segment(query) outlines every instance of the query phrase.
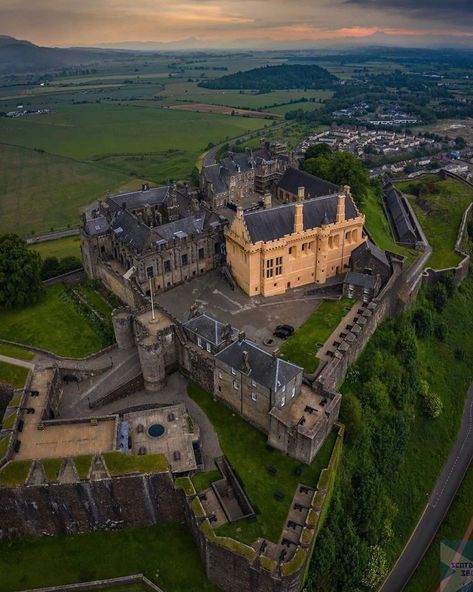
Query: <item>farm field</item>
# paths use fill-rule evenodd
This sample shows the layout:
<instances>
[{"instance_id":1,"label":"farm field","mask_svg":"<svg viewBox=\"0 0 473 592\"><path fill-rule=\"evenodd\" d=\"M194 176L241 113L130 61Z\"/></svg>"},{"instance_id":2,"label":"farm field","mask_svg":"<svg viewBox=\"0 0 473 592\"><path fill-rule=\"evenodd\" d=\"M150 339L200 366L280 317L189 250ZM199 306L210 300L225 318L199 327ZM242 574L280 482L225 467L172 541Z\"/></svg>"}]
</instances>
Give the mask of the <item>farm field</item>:
<instances>
[{"instance_id":1,"label":"farm field","mask_svg":"<svg viewBox=\"0 0 473 592\"><path fill-rule=\"evenodd\" d=\"M468 206L473 200L473 189L454 179L447 179L443 180L435 176L428 176L417 180L397 183L397 187L406 194L412 196L410 202L432 248L432 255L427 265L435 269L441 269L457 265L462 258L453 251L463 214Z\"/></svg>"},{"instance_id":2,"label":"farm field","mask_svg":"<svg viewBox=\"0 0 473 592\"><path fill-rule=\"evenodd\" d=\"M80 212L83 207L109 192L117 192L120 188L124 190L133 185L138 188L140 181L133 181L121 172L25 148L0 143L0 203L2 214L0 218L0 232L10 232L14 231L23 236L45 232L53 228L64 228L68 225L78 226L80 222Z\"/></svg>"},{"instance_id":3,"label":"farm field","mask_svg":"<svg viewBox=\"0 0 473 592\"><path fill-rule=\"evenodd\" d=\"M168 107L173 110L203 113L216 113L225 115L274 119L278 118L282 119L281 115L276 115L273 113L265 111L257 111L246 109L234 108L222 105L212 105L205 103L184 102Z\"/></svg>"}]
</instances>

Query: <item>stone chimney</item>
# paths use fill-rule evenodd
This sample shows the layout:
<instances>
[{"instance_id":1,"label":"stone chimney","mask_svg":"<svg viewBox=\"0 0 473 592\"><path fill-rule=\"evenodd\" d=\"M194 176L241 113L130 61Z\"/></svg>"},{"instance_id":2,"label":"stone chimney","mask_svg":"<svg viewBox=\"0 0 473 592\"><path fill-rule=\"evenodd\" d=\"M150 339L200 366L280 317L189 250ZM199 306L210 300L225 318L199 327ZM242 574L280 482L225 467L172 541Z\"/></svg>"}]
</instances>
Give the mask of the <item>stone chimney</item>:
<instances>
[{"instance_id":1,"label":"stone chimney","mask_svg":"<svg viewBox=\"0 0 473 592\"><path fill-rule=\"evenodd\" d=\"M272 197L271 193L267 193L263 195L264 205L264 209L270 209L272 206Z\"/></svg>"},{"instance_id":2,"label":"stone chimney","mask_svg":"<svg viewBox=\"0 0 473 592\"><path fill-rule=\"evenodd\" d=\"M294 207L294 234L298 234L302 233L304 229L303 222L303 212L304 204L301 202L297 202Z\"/></svg>"},{"instance_id":3,"label":"stone chimney","mask_svg":"<svg viewBox=\"0 0 473 592\"><path fill-rule=\"evenodd\" d=\"M272 351L272 356L274 359L279 358L280 354L280 349L278 348Z\"/></svg>"},{"instance_id":4,"label":"stone chimney","mask_svg":"<svg viewBox=\"0 0 473 592\"><path fill-rule=\"evenodd\" d=\"M338 197L337 211L336 220L337 224L345 221L345 194L340 194Z\"/></svg>"},{"instance_id":5,"label":"stone chimney","mask_svg":"<svg viewBox=\"0 0 473 592\"><path fill-rule=\"evenodd\" d=\"M245 331L239 331L238 338L239 342L242 342L245 338L246 336Z\"/></svg>"},{"instance_id":6,"label":"stone chimney","mask_svg":"<svg viewBox=\"0 0 473 592\"><path fill-rule=\"evenodd\" d=\"M249 361L249 355L248 351L244 350L242 353L242 358L240 368L240 370L246 374L250 374L251 368Z\"/></svg>"},{"instance_id":7,"label":"stone chimney","mask_svg":"<svg viewBox=\"0 0 473 592\"><path fill-rule=\"evenodd\" d=\"M238 205L236 212L236 217L239 219L243 219L244 213L243 207L239 206Z\"/></svg>"},{"instance_id":8,"label":"stone chimney","mask_svg":"<svg viewBox=\"0 0 473 592\"><path fill-rule=\"evenodd\" d=\"M304 201L305 197L305 189L302 185L301 187L298 187L298 190L297 201L300 202Z\"/></svg>"},{"instance_id":9,"label":"stone chimney","mask_svg":"<svg viewBox=\"0 0 473 592\"><path fill-rule=\"evenodd\" d=\"M223 341L225 341L229 339L232 335L232 328L230 324L231 323L225 323L222 328L221 335L222 342Z\"/></svg>"}]
</instances>

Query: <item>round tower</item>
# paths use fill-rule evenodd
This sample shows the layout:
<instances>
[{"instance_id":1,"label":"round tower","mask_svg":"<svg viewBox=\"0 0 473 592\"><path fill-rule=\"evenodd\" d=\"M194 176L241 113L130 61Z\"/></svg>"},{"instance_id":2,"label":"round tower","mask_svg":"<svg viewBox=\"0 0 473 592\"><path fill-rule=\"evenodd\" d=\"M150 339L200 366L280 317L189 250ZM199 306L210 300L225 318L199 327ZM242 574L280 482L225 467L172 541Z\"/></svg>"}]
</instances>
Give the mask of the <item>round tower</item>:
<instances>
[{"instance_id":1,"label":"round tower","mask_svg":"<svg viewBox=\"0 0 473 592\"><path fill-rule=\"evenodd\" d=\"M144 382L145 389L149 391L159 391L164 387L166 380L165 364L164 359L164 354L160 338L156 336L149 336L138 342L138 351Z\"/></svg>"},{"instance_id":2,"label":"round tower","mask_svg":"<svg viewBox=\"0 0 473 592\"><path fill-rule=\"evenodd\" d=\"M112 314L112 322L116 341L119 349L132 349L135 345L135 339L133 329L133 316L130 309L126 308L121 308L119 309L115 309Z\"/></svg>"}]
</instances>

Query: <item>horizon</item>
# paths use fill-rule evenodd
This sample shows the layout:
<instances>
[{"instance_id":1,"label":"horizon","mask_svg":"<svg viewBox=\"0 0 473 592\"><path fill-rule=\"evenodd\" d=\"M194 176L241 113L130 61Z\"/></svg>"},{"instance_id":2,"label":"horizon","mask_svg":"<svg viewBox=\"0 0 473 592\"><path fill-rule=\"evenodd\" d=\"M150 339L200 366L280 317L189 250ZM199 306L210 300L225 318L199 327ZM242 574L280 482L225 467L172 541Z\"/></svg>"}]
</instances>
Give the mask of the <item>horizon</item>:
<instances>
[{"instance_id":1,"label":"horizon","mask_svg":"<svg viewBox=\"0 0 473 592\"><path fill-rule=\"evenodd\" d=\"M225 0L191 0L167 3L161 0L139 0L131 6L121 0L71 0L65 8L59 0L39 0L31 7L26 0L0 0L0 17L5 35L48 47L103 47L123 44L134 45L196 43L202 48L221 46L248 47L248 42L275 48L279 46L306 49L312 44L318 47L337 47L346 44L369 44L379 39L388 45L412 47L469 47L473 46L473 4L466 0L453 0L447 5L441 0L316 0L297 0L288 6L280 0L270 3L266 0L244 0L236 5Z\"/></svg>"}]
</instances>

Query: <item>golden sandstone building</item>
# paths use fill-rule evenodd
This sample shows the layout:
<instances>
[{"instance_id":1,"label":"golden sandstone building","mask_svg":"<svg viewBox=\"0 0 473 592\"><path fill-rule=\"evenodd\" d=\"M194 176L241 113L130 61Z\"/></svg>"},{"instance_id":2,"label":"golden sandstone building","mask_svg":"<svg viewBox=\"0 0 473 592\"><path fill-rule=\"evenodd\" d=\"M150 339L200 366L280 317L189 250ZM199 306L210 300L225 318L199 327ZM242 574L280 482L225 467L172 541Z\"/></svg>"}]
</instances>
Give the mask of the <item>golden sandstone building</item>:
<instances>
[{"instance_id":1,"label":"golden sandstone building","mask_svg":"<svg viewBox=\"0 0 473 592\"><path fill-rule=\"evenodd\" d=\"M235 280L245 293L251 296L271 296L285 293L288 289L314 283L323 284L330 278L347 270L352 251L367 239L363 232L364 218L357 208L347 185L339 192L305 200L306 190L303 186L298 188L296 197L289 193L285 196L287 200L296 198L294 202L268 209L244 213L241 207L225 234L228 265Z\"/></svg>"}]
</instances>

